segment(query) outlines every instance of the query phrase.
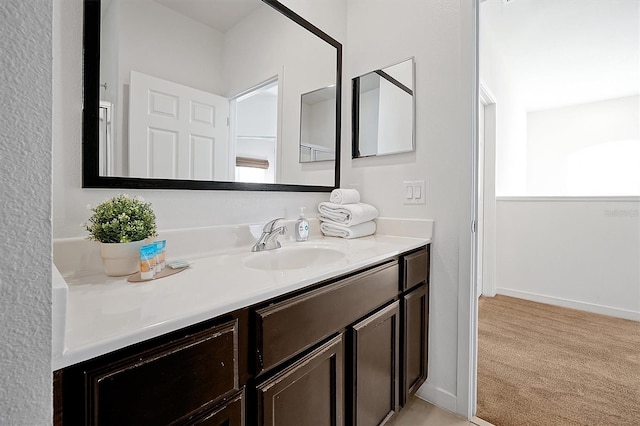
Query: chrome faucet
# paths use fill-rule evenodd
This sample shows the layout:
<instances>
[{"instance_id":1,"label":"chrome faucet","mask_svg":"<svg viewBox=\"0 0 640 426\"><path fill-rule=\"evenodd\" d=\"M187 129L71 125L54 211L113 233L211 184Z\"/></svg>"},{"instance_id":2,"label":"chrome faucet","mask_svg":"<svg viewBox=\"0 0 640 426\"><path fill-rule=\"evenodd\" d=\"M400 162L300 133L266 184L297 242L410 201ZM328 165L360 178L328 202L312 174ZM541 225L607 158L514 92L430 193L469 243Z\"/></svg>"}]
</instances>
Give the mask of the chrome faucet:
<instances>
[{"instance_id":1,"label":"chrome faucet","mask_svg":"<svg viewBox=\"0 0 640 426\"><path fill-rule=\"evenodd\" d=\"M254 245L251 250L253 252L258 252L268 250L276 249L281 247L280 243L277 239L279 235L284 235L286 232L286 227L282 226L276 228L276 223L280 220L285 218L278 218L268 222L263 228L262 234Z\"/></svg>"}]
</instances>

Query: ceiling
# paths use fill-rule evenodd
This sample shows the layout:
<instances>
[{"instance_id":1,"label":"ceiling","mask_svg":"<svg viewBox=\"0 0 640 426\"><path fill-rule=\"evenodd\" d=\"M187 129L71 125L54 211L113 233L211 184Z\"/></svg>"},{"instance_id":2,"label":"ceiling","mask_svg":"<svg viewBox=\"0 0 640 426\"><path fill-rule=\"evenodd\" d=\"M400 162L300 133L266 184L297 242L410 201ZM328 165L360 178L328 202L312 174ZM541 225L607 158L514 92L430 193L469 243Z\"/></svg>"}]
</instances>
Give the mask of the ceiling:
<instances>
[{"instance_id":1,"label":"ceiling","mask_svg":"<svg viewBox=\"0 0 640 426\"><path fill-rule=\"evenodd\" d=\"M512 0L506 4L501 0L487 0L481 3L480 15L481 37L481 50L488 42L494 47L505 69L509 72L520 98L527 110L537 110L640 94L640 0Z\"/></svg>"},{"instance_id":2,"label":"ceiling","mask_svg":"<svg viewBox=\"0 0 640 426\"><path fill-rule=\"evenodd\" d=\"M190 18L224 33L262 4L261 0L154 0L154 1Z\"/></svg>"}]
</instances>

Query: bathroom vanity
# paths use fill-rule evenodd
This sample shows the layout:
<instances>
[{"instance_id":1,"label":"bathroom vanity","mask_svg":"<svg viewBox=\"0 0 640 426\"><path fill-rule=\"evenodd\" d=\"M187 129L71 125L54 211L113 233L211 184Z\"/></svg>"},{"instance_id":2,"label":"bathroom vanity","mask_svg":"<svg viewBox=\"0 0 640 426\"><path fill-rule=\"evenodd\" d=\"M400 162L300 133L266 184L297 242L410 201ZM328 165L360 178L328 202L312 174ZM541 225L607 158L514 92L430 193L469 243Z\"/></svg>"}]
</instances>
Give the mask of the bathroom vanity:
<instances>
[{"instance_id":1,"label":"bathroom vanity","mask_svg":"<svg viewBox=\"0 0 640 426\"><path fill-rule=\"evenodd\" d=\"M55 425L195 424L224 425L381 424L402 408L408 396L423 383L427 375L430 240L378 235L361 240L317 239L304 244L304 250L343 250L345 256L326 265L312 265L298 270L249 268L258 255L279 256L275 253L241 253L200 258L190 270L156 282L135 284L120 282L96 283L96 278L84 279L92 282L71 284L67 322L67 350L56 363L59 367L54 371ZM125 306L113 307L102 317L112 292L122 298L128 290L145 302L133 309L135 302L122 300ZM282 254L301 247L284 245ZM231 276L223 272L224 268L236 271ZM94 310L94 317L82 317ZM154 305L168 308L155 310ZM201 294L190 294L198 288Z\"/></svg>"},{"instance_id":2,"label":"bathroom vanity","mask_svg":"<svg viewBox=\"0 0 640 426\"><path fill-rule=\"evenodd\" d=\"M54 322L53 344L54 416L55 425L144 425L177 424L230 425L380 424L392 417L427 377L430 242L432 221L377 218L378 234L355 240L315 237L304 243L288 242L276 250L250 253L257 237L245 226L161 233L159 239L167 239L167 259L196 259L189 269L173 276L142 283L128 283L125 278L107 278L100 269L96 246L86 241L54 241L54 260L66 293L55 293ZM111 10L107 1L84 0L83 67L83 188L200 189L259 191L328 192L340 185L340 154L342 93L342 44L277 0L263 0L223 31L224 39L204 43L205 49L188 57L189 67L178 67L178 77L170 75L167 62L181 63L183 50L195 49L194 43L181 46L174 40L185 40L190 28L178 26L185 18L162 7L162 16L171 16L175 25L153 26L157 32L139 30L160 5L153 2L125 2ZM223 114L224 108L233 108L257 85L277 94L276 134L238 132L238 111ZM275 176L261 184L242 180L235 170L250 164ZM218 41L234 54L220 55L226 62L200 64L193 59L209 58ZM206 130L223 129L223 133L202 133L204 128L190 130L196 138L175 130L197 122L206 124ZM177 154L174 146L194 146L197 161L186 167L187 153ZM269 140L269 154L247 151L254 139ZM105 25L115 21L120 13L133 28L122 37L123 26ZM407 115L413 116L413 68L410 77ZM198 100L181 105L179 93L191 93L198 89ZM409 142L401 151L414 150L412 121L406 129ZM109 61L116 48L133 61ZM384 232L385 224L391 221L405 233ZM152 156L147 138L157 139ZM152 55L152 46L163 47L157 58ZM221 79L200 82L200 74ZM236 129L225 144L227 127ZM271 109L256 113L261 122ZM210 6L228 6L226 2L206 2ZM145 56L127 54L143 48ZM312 167L300 166L308 161L320 162ZM173 251L177 247L190 247L188 252ZM119 161L128 150L128 164ZM308 122L324 123L315 130ZM153 114L153 131L146 125ZM268 162L262 158L289 159ZM128 122L129 134L121 127Z\"/></svg>"}]
</instances>

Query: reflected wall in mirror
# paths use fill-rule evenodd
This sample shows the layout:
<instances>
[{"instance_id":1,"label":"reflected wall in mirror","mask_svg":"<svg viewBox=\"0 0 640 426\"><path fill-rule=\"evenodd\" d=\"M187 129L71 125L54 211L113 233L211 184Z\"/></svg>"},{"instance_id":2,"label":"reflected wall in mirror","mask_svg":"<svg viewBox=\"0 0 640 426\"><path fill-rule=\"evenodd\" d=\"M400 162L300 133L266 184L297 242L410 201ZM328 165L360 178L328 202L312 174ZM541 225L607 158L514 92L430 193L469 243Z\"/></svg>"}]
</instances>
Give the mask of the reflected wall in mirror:
<instances>
[{"instance_id":1,"label":"reflected wall in mirror","mask_svg":"<svg viewBox=\"0 0 640 426\"><path fill-rule=\"evenodd\" d=\"M352 120L352 158L393 154L413 151L415 147L415 102L414 89L415 85L414 60L411 58L397 64L373 71L352 80L353 99Z\"/></svg>"},{"instance_id":2,"label":"reflected wall in mirror","mask_svg":"<svg viewBox=\"0 0 640 426\"><path fill-rule=\"evenodd\" d=\"M312 127L304 131L314 140L322 140L327 149L335 152L339 146L340 128L340 98L341 44L275 0L85 0L84 52L83 187L101 187L323 191L339 185L339 159L308 169L299 160L301 127L302 95L321 87L333 86L333 116L318 136Z\"/></svg>"},{"instance_id":3,"label":"reflected wall in mirror","mask_svg":"<svg viewBox=\"0 0 640 426\"><path fill-rule=\"evenodd\" d=\"M329 86L306 93L302 94L301 98L300 135L300 163L310 162L330 161L335 159L335 149L334 138L336 102L336 93L335 86Z\"/></svg>"}]
</instances>

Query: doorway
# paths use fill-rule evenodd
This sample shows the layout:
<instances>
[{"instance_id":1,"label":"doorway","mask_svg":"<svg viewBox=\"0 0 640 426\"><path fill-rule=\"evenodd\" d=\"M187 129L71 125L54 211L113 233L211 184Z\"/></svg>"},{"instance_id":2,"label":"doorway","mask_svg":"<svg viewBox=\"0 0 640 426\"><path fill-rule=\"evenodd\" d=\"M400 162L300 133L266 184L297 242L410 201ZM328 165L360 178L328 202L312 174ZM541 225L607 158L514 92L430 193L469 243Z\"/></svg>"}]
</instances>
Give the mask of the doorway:
<instances>
[{"instance_id":1,"label":"doorway","mask_svg":"<svg viewBox=\"0 0 640 426\"><path fill-rule=\"evenodd\" d=\"M231 99L230 104L230 132L232 141L229 160L230 180L240 182L267 183L276 183L277 157L278 148L277 144L278 124L278 92L279 88L278 77L274 77L254 87Z\"/></svg>"},{"instance_id":2,"label":"doorway","mask_svg":"<svg viewBox=\"0 0 640 426\"><path fill-rule=\"evenodd\" d=\"M605 129L605 118L614 116L618 124L606 132L607 142L627 141L629 132L623 106L634 101L637 109L638 84L638 2L619 2L606 6L597 1L572 2L556 1L529 2L488 0L482 3L481 34L488 28L505 31L483 40L481 75L499 97L499 131L500 143L498 194L494 216L496 228L489 230L487 205L483 205L479 215L483 215L481 251L482 256L479 293L489 296L496 294L615 316L640 317L637 263L623 265L624 259L637 258L638 239L628 238L632 234L637 235L638 223L620 217L637 216L638 192L617 198L610 194L580 194L571 189L571 163L564 158L573 158L571 149L589 143L588 150L599 143L600 134L592 128ZM616 173L623 169L622 162L607 161L607 157L600 152L595 163L598 167L615 163ZM589 177L601 184L609 175L592 166L588 170ZM493 253L500 255L488 261L488 236L496 237ZM605 250L591 237L601 232L610 243ZM480 102L480 108L484 108L483 135L487 135L487 114L490 103ZM485 268L487 264L494 264L493 280ZM620 212L619 220L610 220L613 211ZM622 84L631 76L634 83L629 87ZM533 260L545 267L529 268ZM581 239L586 228L591 239ZM499 288L489 289L490 283L496 284L496 274ZM586 118L591 111L597 111L597 117ZM491 168L485 160L484 175ZM544 26L544 34L535 33ZM571 131L563 132L564 126L570 127ZM541 346L541 338L534 342Z\"/></svg>"}]
</instances>

